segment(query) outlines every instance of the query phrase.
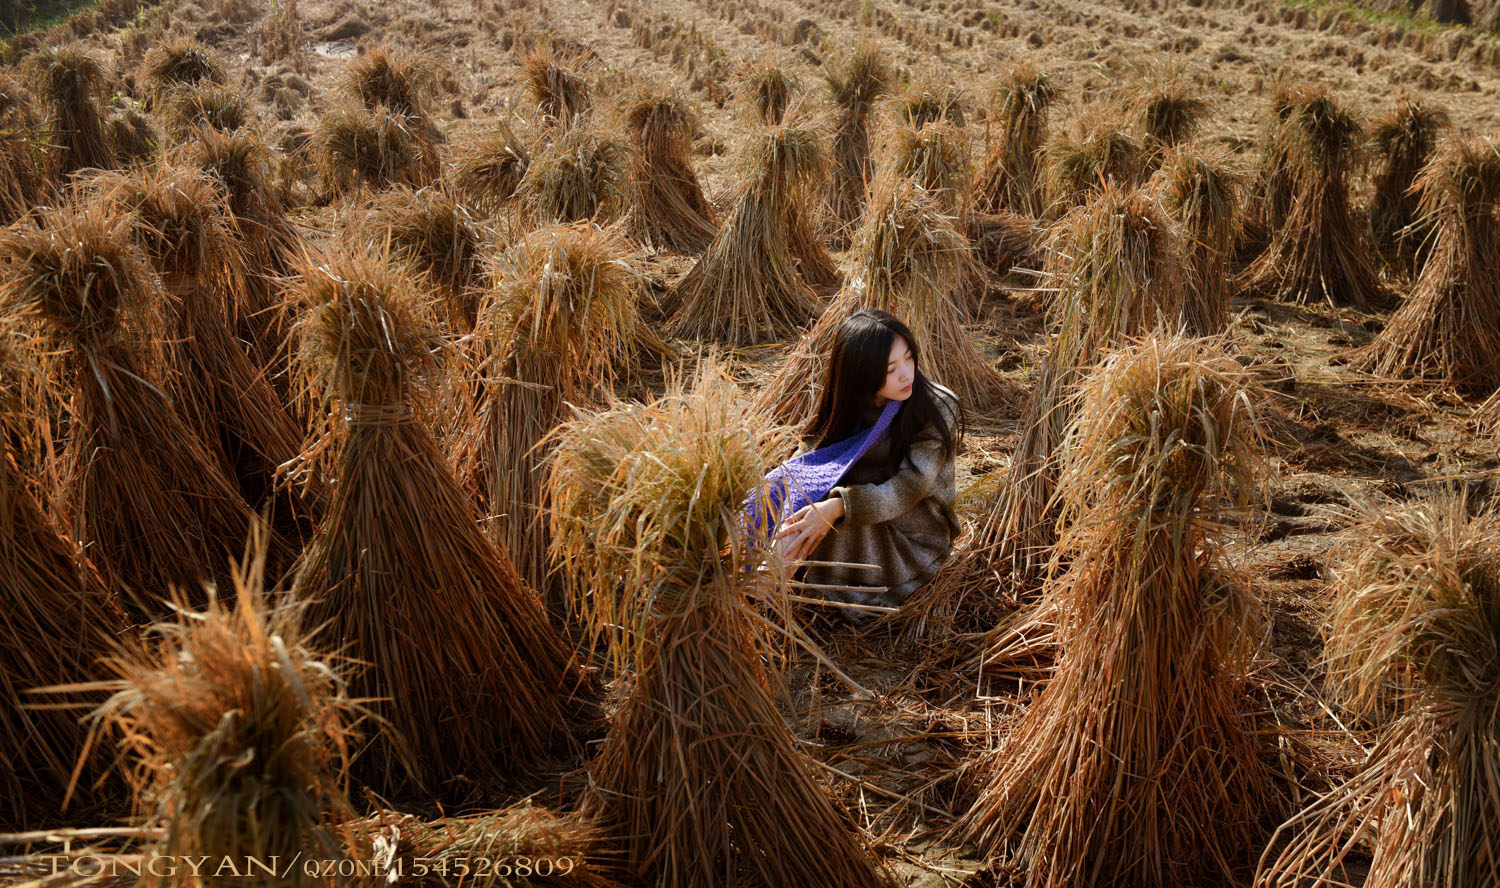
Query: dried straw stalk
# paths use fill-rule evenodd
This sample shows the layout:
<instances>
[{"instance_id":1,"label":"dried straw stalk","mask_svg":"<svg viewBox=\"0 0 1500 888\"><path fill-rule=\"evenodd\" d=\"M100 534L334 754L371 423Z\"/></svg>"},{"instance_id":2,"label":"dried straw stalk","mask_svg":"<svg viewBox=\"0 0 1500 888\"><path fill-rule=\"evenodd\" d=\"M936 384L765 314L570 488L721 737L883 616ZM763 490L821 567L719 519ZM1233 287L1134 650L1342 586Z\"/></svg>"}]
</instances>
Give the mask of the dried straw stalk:
<instances>
[{"instance_id":1,"label":"dried straw stalk","mask_svg":"<svg viewBox=\"0 0 1500 888\"><path fill-rule=\"evenodd\" d=\"M1058 488L1069 524L1056 551L1043 599L1058 616L1062 654L1051 680L988 759L989 781L956 831L987 854L1013 848L1030 888L1102 884L1146 887L1231 881L1238 866L1260 844L1272 794L1252 730L1243 678L1259 642L1260 604L1247 586L1225 570L1218 557L1225 500L1244 514L1264 474L1251 373L1211 342L1152 338L1112 356L1080 387L1067 464Z\"/></svg>"},{"instance_id":2,"label":"dried straw stalk","mask_svg":"<svg viewBox=\"0 0 1500 888\"><path fill-rule=\"evenodd\" d=\"M980 179L976 184L978 210L993 213L1005 210L1032 217L1039 217L1044 211L1042 161L1049 111L1060 91L1050 76L1023 61L1013 65L1002 82L999 115L1002 125L1000 137L986 156Z\"/></svg>"},{"instance_id":3,"label":"dried straw stalk","mask_svg":"<svg viewBox=\"0 0 1500 888\"><path fill-rule=\"evenodd\" d=\"M832 153L832 174L829 184L828 205L840 232L835 232L837 242L842 243L847 239L863 213L868 184L873 177L869 120L875 101L889 91L892 75L888 62L877 43L865 39L847 56L824 68L824 76L829 98L835 109L835 126Z\"/></svg>"},{"instance_id":4,"label":"dried straw stalk","mask_svg":"<svg viewBox=\"0 0 1500 888\"><path fill-rule=\"evenodd\" d=\"M1208 153L1186 148L1169 152L1164 165L1163 201L1180 228L1186 263L1186 285L1182 306L1182 321L1188 333L1199 336L1216 335L1225 329L1231 298L1229 263L1239 225L1239 182L1237 174L1229 167L1222 152Z\"/></svg>"},{"instance_id":5,"label":"dried straw stalk","mask_svg":"<svg viewBox=\"0 0 1500 888\"><path fill-rule=\"evenodd\" d=\"M626 120L635 148L631 163L630 180L634 195L630 218L632 233L642 243L688 254L700 254L711 242L718 229L716 214L704 195L689 158L694 119L692 109L681 99L667 93L651 93L641 97L628 108Z\"/></svg>"},{"instance_id":6,"label":"dried straw stalk","mask_svg":"<svg viewBox=\"0 0 1500 888\"><path fill-rule=\"evenodd\" d=\"M1424 219L1419 204L1418 176L1437 150L1439 135L1450 125L1446 111L1417 99L1406 99L1372 124L1371 138L1381 163L1373 178L1374 191L1370 211L1370 222L1376 245L1389 261L1414 278L1421 269L1420 253L1431 244L1431 219Z\"/></svg>"}]
</instances>

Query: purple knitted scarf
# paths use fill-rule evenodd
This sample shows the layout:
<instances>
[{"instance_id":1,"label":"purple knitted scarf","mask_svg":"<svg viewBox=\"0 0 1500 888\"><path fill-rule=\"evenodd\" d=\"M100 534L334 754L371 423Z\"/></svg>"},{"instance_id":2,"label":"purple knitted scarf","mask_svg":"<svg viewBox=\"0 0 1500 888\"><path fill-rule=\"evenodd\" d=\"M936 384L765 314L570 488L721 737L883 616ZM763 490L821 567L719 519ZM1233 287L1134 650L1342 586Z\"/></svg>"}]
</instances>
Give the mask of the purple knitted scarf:
<instances>
[{"instance_id":1,"label":"purple knitted scarf","mask_svg":"<svg viewBox=\"0 0 1500 888\"><path fill-rule=\"evenodd\" d=\"M761 499L753 491L746 502L745 517L749 529L758 530L764 525L764 531L754 534L758 539L770 539L781 520L808 504L822 500L864 454L884 437L903 401L892 399L887 402L873 426L839 442L797 456L770 472L763 482L770 508L769 521L760 514Z\"/></svg>"}]
</instances>

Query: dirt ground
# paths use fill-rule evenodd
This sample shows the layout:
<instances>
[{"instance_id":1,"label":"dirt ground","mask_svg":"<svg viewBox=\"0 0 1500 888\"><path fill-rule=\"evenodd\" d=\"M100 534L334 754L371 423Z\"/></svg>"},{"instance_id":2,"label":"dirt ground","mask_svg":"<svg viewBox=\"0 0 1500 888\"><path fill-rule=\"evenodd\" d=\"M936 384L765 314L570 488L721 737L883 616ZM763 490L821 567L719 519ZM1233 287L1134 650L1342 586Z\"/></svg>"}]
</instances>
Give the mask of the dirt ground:
<instances>
[{"instance_id":1,"label":"dirt ground","mask_svg":"<svg viewBox=\"0 0 1500 888\"><path fill-rule=\"evenodd\" d=\"M426 54L438 71L437 122L451 143L503 116L528 141L538 138L515 51L545 33L576 52L605 112L638 83L674 82L698 103L703 119L693 158L710 194L722 196L734 181L736 143L750 124L734 95L736 66L772 54L798 75L813 121L826 120L820 67L867 35L879 41L906 71L959 85L968 97L970 154L982 156L991 83L1015 60L1026 59L1055 77L1064 92L1051 129L1058 133L1156 62L1177 61L1213 109L1199 140L1224 144L1251 170L1258 119L1272 78L1283 71L1324 84L1367 120L1412 95L1444 105L1459 131L1500 134L1500 44L1473 31L1410 23L1326 2L1293 5L1277 0L1022 0L1013 4L972 0L487 0L472 2L299 0L307 51L289 66L257 62L252 23L224 21L230 0L185 0L171 16L173 25L212 46L245 92L256 97L268 132L310 125L334 102L344 56L358 45L400 45ZM1254 691L1281 751L1275 766L1291 807L1355 762L1362 734L1346 732L1323 688L1320 656L1327 563L1349 504L1367 496L1410 498L1454 478L1473 477L1487 494L1500 467L1497 443L1471 427L1472 402L1432 387L1378 379L1359 370L1357 357L1389 315L1236 298L1231 332L1237 347L1261 365L1277 398L1279 436L1268 504L1230 553L1268 603L1271 621ZM975 758L1024 706L1033 687L986 678L975 666L976 639L937 635L909 643L878 627L865 632L828 628L817 635L829 655L868 698L804 655L788 668L785 713L838 796L912 885L1007 884L1003 861L990 870L941 835L976 791ZM1046 346L1045 327L1010 277L988 294L989 318L976 333L1007 379L1023 390ZM975 418L959 475L961 514L971 523L983 499L969 485L1008 462L1020 409L1012 404ZM735 357L751 387L763 383L784 353L780 346L743 351ZM642 257L639 264L664 288L687 266L681 257ZM265 97L294 80L308 87L280 121ZM313 208L298 213L311 236L333 224L330 210Z\"/></svg>"}]
</instances>

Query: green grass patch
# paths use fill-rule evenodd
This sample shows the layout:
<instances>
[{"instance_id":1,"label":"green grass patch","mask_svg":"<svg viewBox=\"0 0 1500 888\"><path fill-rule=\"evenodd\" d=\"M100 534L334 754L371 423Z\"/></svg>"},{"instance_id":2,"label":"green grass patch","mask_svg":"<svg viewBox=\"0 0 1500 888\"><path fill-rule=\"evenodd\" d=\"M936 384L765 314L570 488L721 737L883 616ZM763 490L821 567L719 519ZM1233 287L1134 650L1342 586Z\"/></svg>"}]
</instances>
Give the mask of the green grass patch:
<instances>
[{"instance_id":1,"label":"green grass patch","mask_svg":"<svg viewBox=\"0 0 1500 888\"><path fill-rule=\"evenodd\" d=\"M1393 26L1424 32L1443 33L1454 31L1465 31L1476 40L1492 42L1500 38L1481 29L1459 24L1444 24L1423 13L1414 13L1405 8L1389 9L1373 9L1348 0L1282 0L1287 6L1307 8L1319 12L1340 11L1352 18L1374 24Z\"/></svg>"},{"instance_id":2,"label":"green grass patch","mask_svg":"<svg viewBox=\"0 0 1500 888\"><path fill-rule=\"evenodd\" d=\"M17 34L31 30L50 27L66 20L70 15L94 6L97 0L0 0L0 39L5 41Z\"/></svg>"}]
</instances>

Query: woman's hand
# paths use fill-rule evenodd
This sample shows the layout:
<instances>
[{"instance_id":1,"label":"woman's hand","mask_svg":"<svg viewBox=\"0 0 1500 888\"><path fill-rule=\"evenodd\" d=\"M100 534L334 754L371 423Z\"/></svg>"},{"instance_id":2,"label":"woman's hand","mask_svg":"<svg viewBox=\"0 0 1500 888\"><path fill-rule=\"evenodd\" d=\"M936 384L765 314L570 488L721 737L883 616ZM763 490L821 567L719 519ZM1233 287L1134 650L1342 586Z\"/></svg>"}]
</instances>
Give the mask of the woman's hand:
<instances>
[{"instance_id":1,"label":"woman's hand","mask_svg":"<svg viewBox=\"0 0 1500 888\"><path fill-rule=\"evenodd\" d=\"M778 530L776 538L780 543L782 555L789 560L800 561L809 556L844 513L843 498L835 496L803 507L788 518Z\"/></svg>"}]
</instances>

